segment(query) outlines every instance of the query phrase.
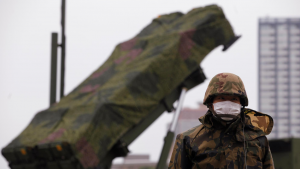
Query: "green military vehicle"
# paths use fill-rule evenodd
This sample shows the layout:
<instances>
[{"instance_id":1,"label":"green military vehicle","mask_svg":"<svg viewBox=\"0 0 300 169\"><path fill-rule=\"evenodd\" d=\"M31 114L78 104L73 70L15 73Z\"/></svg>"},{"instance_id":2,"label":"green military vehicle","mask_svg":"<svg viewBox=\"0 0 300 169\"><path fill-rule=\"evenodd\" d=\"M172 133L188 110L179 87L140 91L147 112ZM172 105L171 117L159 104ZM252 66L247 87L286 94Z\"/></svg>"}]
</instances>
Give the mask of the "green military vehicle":
<instances>
[{"instance_id":1,"label":"green military vehicle","mask_svg":"<svg viewBox=\"0 0 300 169\"><path fill-rule=\"evenodd\" d=\"M237 39L230 24L226 18L221 8L213 5L194 9L185 14L179 12L163 15L155 19L138 34L128 41L118 44L109 59L95 71L70 93L44 111L38 112L23 132L2 149L2 153L12 169L80 169L109 168L114 157L126 156L128 152L127 146L134 140L154 121L165 111L172 111L174 102L178 99L182 88L190 89L204 81L205 77L199 65L208 53L218 46L223 45L225 50Z\"/></svg>"},{"instance_id":2,"label":"green military vehicle","mask_svg":"<svg viewBox=\"0 0 300 169\"><path fill-rule=\"evenodd\" d=\"M299 169L300 167L300 139L298 138L285 138L287 139L282 139L270 140L269 143L273 158L276 169Z\"/></svg>"}]
</instances>

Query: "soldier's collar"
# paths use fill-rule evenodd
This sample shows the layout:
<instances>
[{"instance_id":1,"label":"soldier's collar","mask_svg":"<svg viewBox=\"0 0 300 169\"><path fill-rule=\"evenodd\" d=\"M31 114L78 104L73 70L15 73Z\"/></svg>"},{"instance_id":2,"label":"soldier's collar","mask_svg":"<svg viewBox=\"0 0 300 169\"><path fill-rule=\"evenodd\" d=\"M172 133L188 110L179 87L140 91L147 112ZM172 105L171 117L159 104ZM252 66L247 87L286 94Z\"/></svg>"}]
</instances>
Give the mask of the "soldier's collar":
<instances>
[{"instance_id":1,"label":"soldier's collar","mask_svg":"<svg viewBox=\"0 0 300 169\"><path fill-rule=\"evenodd\" d=\"M229 123L229 125L226 121L220 120L219 120L213 116L212 112L208 110L206 114L203 116L199 118L199 120L204 126L208 128L212 128L219 129L226 128L232 124L233 123Z\"/></svg>"}]
</instances>

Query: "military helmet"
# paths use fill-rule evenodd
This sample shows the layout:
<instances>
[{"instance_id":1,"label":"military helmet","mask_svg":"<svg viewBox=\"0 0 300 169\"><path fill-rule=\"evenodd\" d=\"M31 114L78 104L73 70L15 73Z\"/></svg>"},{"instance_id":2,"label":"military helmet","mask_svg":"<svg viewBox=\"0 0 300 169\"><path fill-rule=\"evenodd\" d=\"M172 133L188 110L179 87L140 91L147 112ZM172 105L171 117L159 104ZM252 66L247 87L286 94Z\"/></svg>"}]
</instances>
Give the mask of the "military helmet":
<instances>
[{"instance_id":1,"label":"military helmet","mask_svg":"<svg viewBox=\"0 0 300 169\"><path fill-rule=\"evenodd\" d=\"M212 102L212 99L216 96L221 94L230 95L236 95L240 97L241 103L244 106L248 106L248 100L245 88L243 83L240 77L234 74L230 73L220 73L213 77L210 82L206 91L205 96L203 102L204 105L207 105Z\"/></svg>"}]
</instances>

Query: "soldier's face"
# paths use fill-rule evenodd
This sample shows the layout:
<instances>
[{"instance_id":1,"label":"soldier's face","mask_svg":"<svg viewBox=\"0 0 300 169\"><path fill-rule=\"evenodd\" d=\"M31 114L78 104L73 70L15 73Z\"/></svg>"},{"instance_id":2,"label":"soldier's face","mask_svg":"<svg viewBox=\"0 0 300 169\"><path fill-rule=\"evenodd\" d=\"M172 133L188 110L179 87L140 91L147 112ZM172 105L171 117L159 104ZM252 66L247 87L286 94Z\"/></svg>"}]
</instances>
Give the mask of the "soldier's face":
<instances>
[{"instance_id":1,"label":"soldier's face","mask_svg":"<svg viewBox=\"0 0 300 169\"><path fill-rule=\"evenodd\" d=\"M214 103L225 101L230 101L235 103L240 104L240 98L238 96L232 95L220 95L216 96L213 100L213 104ZM213 105L212 103L212 108L214 109Z\"/></svg>"}]
</instances>

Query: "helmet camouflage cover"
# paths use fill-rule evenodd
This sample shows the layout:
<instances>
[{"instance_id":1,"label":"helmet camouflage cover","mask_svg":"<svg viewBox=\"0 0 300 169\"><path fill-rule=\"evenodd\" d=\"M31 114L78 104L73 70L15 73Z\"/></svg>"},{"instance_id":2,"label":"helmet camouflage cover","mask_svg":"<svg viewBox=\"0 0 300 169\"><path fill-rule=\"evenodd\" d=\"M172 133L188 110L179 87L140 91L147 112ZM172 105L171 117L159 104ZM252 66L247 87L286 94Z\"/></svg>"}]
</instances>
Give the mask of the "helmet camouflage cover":
<instances>
[{"instance_id":1,"label":"helmet camouflage cover","mask_svg":"<svg viewBox=\"0 0 300 169\"><path fill-rule=\"evenodd\" d=\"M245 88L243 83L240 77L234 74L230 73L220 73L213 77L209 84L207 89L205 95L204 99L203 104L206 105L212 101L211 99L215 96L222 94L229 95L235 95L239 96L241 100L241 104L244 106L248 106L248 100Z\"/></svg>"}]
</instances>

